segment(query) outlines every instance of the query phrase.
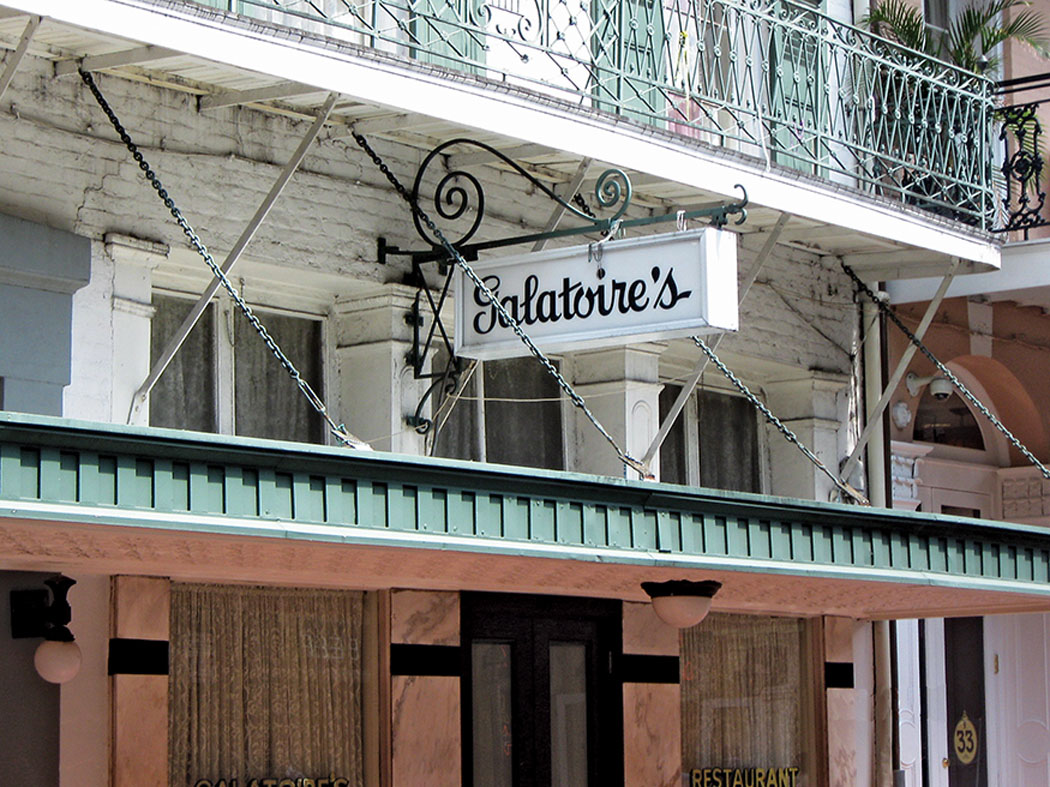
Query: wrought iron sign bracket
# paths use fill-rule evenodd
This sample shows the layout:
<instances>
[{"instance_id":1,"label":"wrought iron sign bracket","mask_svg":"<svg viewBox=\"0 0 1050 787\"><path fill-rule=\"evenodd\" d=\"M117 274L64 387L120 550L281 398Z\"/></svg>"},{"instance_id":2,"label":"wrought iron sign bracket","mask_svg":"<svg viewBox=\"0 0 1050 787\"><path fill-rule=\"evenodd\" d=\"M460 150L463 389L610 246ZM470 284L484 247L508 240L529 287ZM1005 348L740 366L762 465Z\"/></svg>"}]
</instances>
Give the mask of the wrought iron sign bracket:
<instances>
[{"instance_id":1,"label":"wrought iron sign bracket","mask_svg":"<svg viewBox=\"0 0 1050 787\"><path fill-rule=\"evenodd\" d=\"M694 210L634 219L589 219L590 225L529 234L469 244L453 245L467 261L476 260L480 252L498 248L595 233L606 234L615 229L623 230L673 222L680 223L688 220L709 219L713 226L722 227L728 224L731 216L740 216L733 224L742 224L746 219L747 193L743 186L738 184L743 196L740 201L711 203ZM444 273L448 254L437 244L426 250L408 250L387 244L384 238L380 238L378 261L385 265L389 255L410 257L414 264L439 262Z\"/></svg>"},{"instance_id":2,"label":"wrought iron sign bracket","mask_svg":"<svg viewBox=\"0 0 1050 787\"><path fill-rule=\"evenodd\" d=\"M707 219L714 226L723 227L736 215L735 224L742 224L747 218L748 194L742 185L736 185L743 195L739 201L711 203L689 211L632 219L623 218L631 202L632 188L629 177L620 169L608 169L599 176L593 194L599 209L610 213L599 219L580 195L570 195L565 199L497 149L476 140L457 138L441 144L429 152L418 168L410 196L413 203L420 204L428 170L435 161L446 161L450 148L467 145L479 148L493 158L502 162L527 181L533 190L541 192L559 205L560 209L584 222L581 226L470 243L485 218L485 193L480 180L469 172L459 169L433 175L437 180L432 197L435 214L450 227L442 230L466 261L473 262L482 251L588 234L612 236L621 230L674 222L681 228L687 220ZM423 415L427 401L441 388L449 395L458 386L463 367L441 318L441 311L447 299L452 279L449 255L414 214L413 219L417 233L430 247L421 249L405 249L388 243L384 236L377 239L377 262L384 266L393 257L408 257L412 268L405 281L418 289L412 308L404 318L413 331L412 349L406 354L406 362L413 370L414 378L433 381L421 398L414 414L405 421L423 435L430 431L433 423ZM426 372L426 359L436 341L441 341L447 352L450 361L442 371ZM438 271L444 280L438 296L426 283L422 266L432 262L438 263ZM467 226L454 241L452 225L458 221L460 227ZM430 324L427 328L427 310L430 314Z\"/></svg>"}]
</instances>

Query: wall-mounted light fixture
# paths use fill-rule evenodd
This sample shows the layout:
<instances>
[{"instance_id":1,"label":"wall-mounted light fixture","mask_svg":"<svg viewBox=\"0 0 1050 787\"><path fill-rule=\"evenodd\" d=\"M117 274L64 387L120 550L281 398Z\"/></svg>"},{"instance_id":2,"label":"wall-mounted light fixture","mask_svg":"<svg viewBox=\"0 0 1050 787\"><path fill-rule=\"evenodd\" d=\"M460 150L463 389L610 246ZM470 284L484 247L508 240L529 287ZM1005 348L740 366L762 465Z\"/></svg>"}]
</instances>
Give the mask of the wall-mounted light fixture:
<instances>
[{"instance_id":1,"label":"wall-mounted light fixture","mask_svg":"<svg viewBox=\"0 0 1050 787\"><path fill-rule=\"evenodd\" d=\"M34 658L35 668L42 678L53 683L65 683L75 677L81 665L81 653L68 626L71 620L71 608L67 598L68 591L77 581L63 575L57 575L43 581L51 589L11 590L10 597L12 638L43 637L45 641L37 648Z\"/></svg>"},{"instance_id":2,"label":"wall-mounted light fixture","mask_svg":"<svg viewBox=\"0 0 1050 787\"><path fill-rule=\"evenodd\" d=\"M709 580L705 581L671 580L663 582L642 582L641 587L651 598L654 610L659 618L667 624L677 628L688 628L696 625L704 619L710 610L713 598L722 586L720 582Z\"/></svg>"},{"instance_id":3,"label":"wall-mounted light fixture","mask_svg":"<svg viewBox=\"0 0 1050 787\"><path fill-rule=\"evenodd\" d=\"M936 399L942 401L948 398L953 392L953 383L946 377L937 375L925 377L920 377L914 373L909 373L905 379L906 387L911 397L917 397L924 386L929 385L931 395Z\"/></svg>"}]
</instances>

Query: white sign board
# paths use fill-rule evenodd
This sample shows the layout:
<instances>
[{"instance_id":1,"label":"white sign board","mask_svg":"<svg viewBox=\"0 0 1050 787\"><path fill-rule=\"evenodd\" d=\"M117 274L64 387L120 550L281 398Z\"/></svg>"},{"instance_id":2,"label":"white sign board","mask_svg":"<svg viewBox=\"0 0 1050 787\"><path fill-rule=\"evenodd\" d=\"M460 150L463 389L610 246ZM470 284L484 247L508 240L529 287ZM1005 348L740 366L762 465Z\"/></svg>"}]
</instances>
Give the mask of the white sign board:
<instances>
[{"instance_id":1,"label":"white sign board","mask_svg":"<svg viewBox=\"0 0 1050 787\"><path fill-rule=\"evenodd\" d=\"M586 245L472 263L471 267L538 346L545 351L568 350L733 330L738 329L736 235L728 231L711 228L626 240L613 240L603 244L600 258ZM483 360L528 355L528 349L502 320L483 292L457 268L454 286L456 355Z\"/></svg>"}]
</instances>

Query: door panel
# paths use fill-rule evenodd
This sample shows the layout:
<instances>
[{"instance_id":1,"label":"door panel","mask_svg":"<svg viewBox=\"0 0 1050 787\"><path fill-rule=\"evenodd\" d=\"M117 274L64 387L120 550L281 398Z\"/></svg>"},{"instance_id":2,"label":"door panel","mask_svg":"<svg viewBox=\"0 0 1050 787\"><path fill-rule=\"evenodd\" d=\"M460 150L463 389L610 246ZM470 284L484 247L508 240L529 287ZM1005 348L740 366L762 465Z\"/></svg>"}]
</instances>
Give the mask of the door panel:
<instances>
[{"instance_id":1,"label":"door panel","mask_svg":"<svg viewBox=\"0 0 1050 787\"><path fill-rule=\"evenodd\" d=\"M983 619L978 617L964 618L948 618L944 621L947 699L949 768L949 786L954 787L984 787L987 783L987 741L985 713Z\"/></svg>"},{"instance_id":2,"label":"door panel","mask_svg":"<svg viewBox=\"0 0 1050 787\"><path fill-rule=\"evenodd\" d=\"M1000 786L1050 787L1050 659L1046 650L1050 633L1050 615L1033 614L1001 616L986 619L986 643L992 663L989 671L988 712L990 730L995 736L997 761L990 764Z\"/></svg>"},{"instance_id":3,"label":"door panel","mask_svg":"<svg viewBox=\"0 0 1050 787\"><path fill-rule=\"evenodd\" d=\"M463 685L464 731L465 785L477 787L579 787L623 784L622 688L614 671L622 649L622 609L619 602L491 594L462 594L462 652L469 661L463 673L472 677Z\"/></svg>"}]
</instances>

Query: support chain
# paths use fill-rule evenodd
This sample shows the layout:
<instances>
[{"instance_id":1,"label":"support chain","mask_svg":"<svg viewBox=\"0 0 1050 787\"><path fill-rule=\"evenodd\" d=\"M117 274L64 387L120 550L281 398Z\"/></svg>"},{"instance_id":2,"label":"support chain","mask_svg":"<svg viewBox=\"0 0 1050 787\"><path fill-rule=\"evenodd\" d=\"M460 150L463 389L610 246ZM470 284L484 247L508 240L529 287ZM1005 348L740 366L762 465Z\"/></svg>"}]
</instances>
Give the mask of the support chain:
<instances>
[{"instance_id":1,"label":"support chain","mask_svg":"<svg viewBox=\"0 0 1050 787\"><path fill-rule=\"evenodd\" d=\"M358 449L371 450L368 444L348 432L344 424L336 424L324 402L312 388L268 331L219 266L175 203L100 91L90 73L80 68L79 74L146 178L194 248L281 365L296 384L311 407L324 419L332 435L344 445Z\"/></svg>"},{"instance_id":2,"label":"support chain","mask_svg":"<svg viewBox=\"0 0 1050 787\"><path fill-rule=\"evenodd\" d=\"M363 136L355 131L351 131L353 139L369 157L417 217L438 240L450 259L458 266L496 311L502 321L507 324L529 351L550 374L575 407L579 409L612 447L623 464L639 473L644 478L652 478L652 474L646 465L623 450L612 436L602 425L570 383L562 376L553 363L537 346L490 289L445 236Z\"/></svg>"},{"instance_id":3,"label":"support chain","mask_svg":"<svg viewBox=\"0 0 1050 787\"><path fill-rule=\"evenodd\" d=\"M773 414L719 358L711 348L698 337L694 335L693 341L708 358L751 404L766 418L769 423L773 424L790 443L794 444L813 465L831 479L837 488L849 498L863 505L870 505L868 499L850 485L831 472L823 462L778 418Z\"/></svg>"},{"instance_id":4,"label":"support chain","mask_svg":"<svg viewBox=\"0 0 1050 787\"><path fill-rule=\"evenodd\" d=\"M840 262L842 269L853 281L858 291L863 292L894 325L901 330L913 345L932 363L937 367L941 374L949 380L957 390L995 426L1008 440L1015 447L1036 467L1046 479L1050 479L1050 472L1018 438L968 389L948 367L935 357L931 350L905 325L892 309L869 288L845 262Z\"/></svg>"}]
</instances>

